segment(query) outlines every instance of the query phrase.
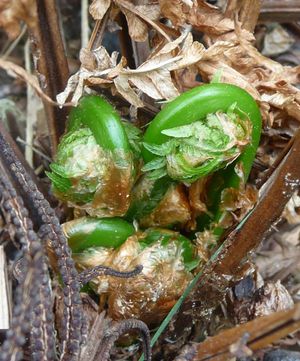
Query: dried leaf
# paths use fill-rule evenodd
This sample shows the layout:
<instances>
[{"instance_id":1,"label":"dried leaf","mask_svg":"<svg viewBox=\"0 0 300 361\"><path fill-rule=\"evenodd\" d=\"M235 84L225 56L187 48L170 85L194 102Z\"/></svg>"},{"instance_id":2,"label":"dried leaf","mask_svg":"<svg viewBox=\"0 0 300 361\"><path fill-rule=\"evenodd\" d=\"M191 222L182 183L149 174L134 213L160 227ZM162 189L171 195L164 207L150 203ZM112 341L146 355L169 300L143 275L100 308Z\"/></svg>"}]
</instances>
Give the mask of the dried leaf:
<instances>
[{"instance_id":1,"label":"dried leaf","mask_svg":"<svg viewBox=\"0 0 300 361\"><path fill-rule=\"evenodd\" d=\"M222 227L227 228L231 226L235 223L241 221L246 215L254 206L257 201L258 197L258 193L257 189L253 186L249 184L245 185L243 181L244 177L242 168L240 163L238 163L235 168L236 173L239 177L241 179L239 189L232 188L228 188L224 189L221 195L221 199L220 206L221 210L226 214L222 219L221 223Z\"/></svg>"},{"instance_id":2,"label":"dried leaf","mask_svg":"<svg viewBox=\"0 0 300 361\"><path fill-rule=\"evenodd\" d=\"M62 105L73 91L72 103L76 104L83 92L84 87L87 83L100 84L113 82L117 90L128 102L136 107L142 107L144 103L140 100L138 92L142 92L155 99L171 99L179 95L179 93L172 80L171 71L190 66L198 62L204 54L204 46L197 42L193 42L192 35L188 33L181 36L175 40L164 45L161 49L157 51L145 62L136 69L123 68L126 64L123 57L117 66L115 52L110 57L103 46L95 50L94 49L93 53L97 61L96 69L91 70L90 68L94 66L93 57L90 53L82 52L84 64L78 72L70 77L66 89L57 98L59 103ZM177 52L177 55L173 53Z\"/></svg>"},{"instance_id":3,"label":"dried leaf","mask_svg":"<svg viewBox=\"0 0 300 361\"><path fill-rule=\"evenodd\" d=\"M262 55L251 43L245 33L241 29L239 24L236 24L235 32L232 32L229 41L217 41L207 49L202 58L197 65L201 76L206 80L210 80L217 70L222 70L222 81L234 84L239 86L247 91L259 102L262 115L265 121L272 125L272 112L275 107L284 111L288 115L299 120L299 90L287 82L294 84L299 83L300 71L299 67L295 68L284 66Z\"/></svg>"},{"instance_id":4,"label":"dried leaf","mask_svg":"<svg viewBox=\"0 0 300 361\"><path fill-rule=\"evenodd\" d=\"M286 111L287 114L300 121L300 90L294 87L283 80L279 81L273 82L260 83L259 88L262 93L261 99L275 107Z\"/></svg>"},{"instance_id":5,"label":"dried leaf","mask_svg":"<svg viewBox=\"0 0 300 361\"><path fill-rule=\"evenodd\" d=\"M143 107L144 104L137 94L131 87L128 81L128 77L120 75L114 81L114 83L118 92L125 98L128 102L136 107Z\"/></svg>"},{"instance_id":6,"label":"dried leaf","mask_svg":"<svg viewBox=\"0 0 300 361\"><path fill-rule=\"evenodd\" d=\"M225 18L221 11L218 8L211 5L202 0L198 0L193 3L193 6L189 14L188 21L194 28L202 32L211 34L218 35L234 30L235 26L233 21L229 18Z\"/></svg>"},{"instance_id":7,"label":"dried leaf","mask_svg":"<svg viewBox=\"0 0 300 361\"><path fill-rule=\"evenodd\" d=\"M89 8L89 11L92 16L95 20L101 20L104 16L111 4L111 0L93 0Z\"/></svg>"},{"instance_id":8,"label":"dried leaf","mask_svg":"<svg viewBox=\"0 0 300 361\"><path fill-rule=\"evenodd\" d=\"M196 63L202 56L204 52L204 46L196 42L192 42L192 38L191 34L185 34L172 42L168 43L158 52L140 66L136 70L124 69L120 71L120 74L123 78L124 83L127 75L127 82L135 85L139 89L154 99L171 99L179 95L179 93L172 81L170 71L179 69L186 66ZM133 103L135 96L131 92L123 95L128 101L130 96L130 102L136 106L140 106L140 102ZM182 49L178 51L178 55L174 57L172 53L179 45L182 42ZM128 84L125 88L128 89Z\"/></svg>"},{"instance_id":9,"label":"dried leaf","mask_svg":"<svg viewBox=\"0 0 300 361\"><path fill-rule=\"evenodd\" d=\"M148 29L147 24L134 14L128 10L121 8L121 9L125 16L127 21L129 33L130 37L135 41L140 42L146 41L148 37Z\"/></svg>"},{"instance_id":10,"label":"dried leaf","mask_svg":"<svg viewBox=\"0 0 300 361\"><path fill-rule=\"evenodd\" d=\"M167 18L172 21L172 24L177 27L182 26L186 23L189 11L190 11L192 5L192 1L186 0L188 1L176 0L159 0L159 2L162 14Z\"/></svg>"},{"instance_id":11,"label":"dried leaf","mask_svg":"<svg viewBox=\"0 0 300 361\"><path fill-rule=\"evenodd\" d=\"M96 61L95 57L93 53L90 49L84 48L83 48L80 50L79 59L81 63L84 68L91 71L95 69L96 67Z\"/></svg>"},{"instance_id":12,"label":"dried leaf","mask_svg":"<svg viewBox=\"0 0 300 361\"><path fill-rule=\"evenodd\" d=\"M139 5L133 5L129 2L125 0L114 0L119 6L121 10L124 14L126 18L128 26L129 32L130 37L137 42L141 42L145 41L148 37L148 28L146 20L151 21L158 19L160 13L160 9L158 5L153 4Z\"/></svg>"},{"instance_id":13,"label":"dried leaf","mask_svg":"<svg viewBox=\"0 0 300 361\"><path fill-rule=\"evenodd\" d=\"M36 24L38 18L37 13L36 0L16 0L12 1L8 0L2 0L0 4L0 27L3 27L7 33L11 38L15 38L19 35L20 31L20 22L23 21L27 24L29 28L33 28Z\"/></svg>"},{"instance_id":14,"label":"dried leaf","mask_svg":"<svg viewBox=\"0 0 300 361\"><path fill-rule=\"evenodd\" d=\"M118 52L114 51L110 56L105 47L101 46L93 50L93 53L97 61L97 70L99 71L114 67L118 66L117 65ZM121 59L121 63L123 64L124 60L124 59L125 58Z\"/></svg>"}]
</instances>

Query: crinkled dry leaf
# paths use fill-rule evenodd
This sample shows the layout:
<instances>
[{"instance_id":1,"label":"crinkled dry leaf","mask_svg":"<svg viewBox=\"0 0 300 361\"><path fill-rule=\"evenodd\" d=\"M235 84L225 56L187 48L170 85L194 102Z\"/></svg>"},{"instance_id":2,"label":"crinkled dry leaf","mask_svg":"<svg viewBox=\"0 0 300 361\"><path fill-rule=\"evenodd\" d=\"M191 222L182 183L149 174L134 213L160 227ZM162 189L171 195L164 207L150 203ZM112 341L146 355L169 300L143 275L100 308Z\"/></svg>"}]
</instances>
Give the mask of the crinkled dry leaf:
<instances>
[{"instance_id":1,"label":"crinkled dry leaf","mask_svg":"<svg viewBox=\"0 0 300 361\"><path fill-rule=\"evenodd\" d=\"M128 10L121 8L121 9L125 16L127 21L129 33L130 37L134 40L138 42L142 42L147 40L148 36L148 28L146 23L133 13Z\"/></svg>"},{"instance_id":2,"label":"crinkled dry leaf","mask_svg":"<svg viewBox=\"0 0 300 361\"><path fill-rule=\"evenodd\" d=\"M202 56L204 52L204 48L199 42L193 42L191 34L184 35L172 42L166 44L162 49L136 69L135 70L127 69L121 69L118 78L114 80L116 86L119 92L132 104L136 106L141 106L141 100L137 101L137 96L131 84L154 99L171 99L179 95L179 93L172 81L170 72L196 63ZM183 46L176 56L173 55L173 51L178 47L181 42ZM186 41L189 45L189 51L185 45Z\"/></svg>"},{"instance_id":3,"label":"crinkled dry leaf","mask_svg":"<svg viewBox=\"0 0 300 361\"><path fill-rule=\"evenodd\" d=\"M101 20L110 6L111 4L111 0L93 0L89 8L89 11L92 16L95 20Z\"/></svg>"},{"instance_id":4,"label":"crinkled dry leaf","mask_svg":"<svg viewBox=\"0 0 300 361\"><path fill-rule=\"evenodd\" d=\"M234 291L234 297L229 293L227 301L235 323L242 324L255 318L271 314L283 310L287 310L293 307L294 305L293 299L285 287L278 280L276 283L270 282L265 283L257 271L255 274L258 281L254 282L254 279L247 277L242 280L240 284L244 283L244 288L240 287L239 293L237 293L238 285Z\"/></svg>"},{"instance_id":5,"label":"crinkled dry leaf","mask_svg":"<svg viewBox=\"0 0 300 361\"><path fill-rule=\"evenodd\" d=\"M144 42L148 37L148 28L147 23L158 19L160 14L160 7L156 4L133 5L132 3L126 0L114 0L113 3L118 6L120 10L124 13L127 21L129 33L132 39L138 42ZM101 20L109 8L112 2L111 0L93 0L92 4L91 4L89 9L90 13L95 20Z\"/></svg>"},{"instance_id":6,"label":"crinkled dry leaf","mask_svg":"<svg viewBox=\"0 0 300 361\"><path fill-rule=\"evenodd\" d=\"M11 38L15 38L19 35L20 31L20 22L23 21L31 28L36 24L37 18L37 9L35 0L13 0L15 1L7 0L1 0L0 5L0 27L3 27L7 33Z\"/></svg>"},{"instance_id":7,"label":"crinkled dry leaf","mask_svg":"<svg viewBox=\"0 0 300 361\"><path fill-rule=\"evenodd\" d=\"M80 51L79 58L81 63L84 68L91 71L95 69L96 67L96 59L93 53L90 49L84 48L83 47Z\"/></svg>"},{"instance_id":8,"label":"crinkled dry leaf","mask_svg":"<svg viewBox=\"0 0 300 361\"><path fill-rule=\"evenodd\" d=\"M177 27L177 26L181 26L185 24L186 23L189 12L192 6L192 1L190 0L159 0L159 2L162 14L167 18L172 21L172 24Z\"/></svg>"},{"instance_id":9,"label":"crinkled dry leaf","mask_svg":"<svg viewBox=\"0 0 300 361\"><path fill-rule=\"evenodd\" d=\"M83 92L84 86L88 83L99 84L106 83L113 82L117 90L128 102L136 107L142 107L144 103L140 100L138 92L143 92L155 100L165 99L169 100L179 95L179 93L172 80L170 72L186 67L190 66L198 62L204 54L205 50L203 45L197 42L193 42L192 35L189 33L181 36L177 39L164 45L160 50L156 52L145 62L136 69L132 69L124 68L125 64L123 57L120 63L116 66L116 57L113 53L110 58L103 46L93 51L98 63L97 67L93 71L86 69L83 65L78 72L70 77L66 89L56 97L60 104L64 104L68 97L73 92L72 102L76 105ZM94 62L90 60L91 55L85 51L83 59L87 66L93 66ZM105 64L106 68L102 65Z\"/></svg>"},{"instance_id":10,"label":"crinkled dry leaf","mask_svg":"<svg viewBox=\"0 0 300 361\"><path fill-rule=\"evenodd\" d=\"M118 0L117 2L120 6L121 11L123 12L126 18L128 26L129 32L130 37L134 40L138 42L142 42L147 40L148 36L148 28L147 23L138 15L141 14L145 17L150 20L157 20L159 16L160 12L159 6L155 5L139 5L133 6L126 1L122 0L122 1ZM120 5L125 5L126 3L126 8Z\"/></svg>"},{"instance_id":11,"label":"crinkled dry leaf","mask_svg":"<svg viewBox=\"0 0 300 361\"><path fill-rule=\"evenodd\" d=\"M227 211L226 216L221 223L223 227L227 228L239 221L243 219L250 210L253 209L258 197L258 193L255 187L251 185L246 185L245 189L239 189L229 188L225 189L222 193L221 204L221 208Z\"/></svg>"},{"instance_id":12,"label":"crinkled dry leaf","mask_svg":"<svg viewBox=\"0 0 300 361\"><path fill-rule=\"evenodd\" d=\"M231 226L235 223L242 220L246 215L254 206L257 201L258 197L258 192L256 188L252 185L244 183L244 173L243 168L241 163L237 163L235 167L235 171L240 179L240 184L238 189L234 188L226 188L222 191L221 196L220 208L225 214L220 223L222 227L227 228Z\"/></svg>"},{"instance_id":13,"label":"crinkled dry leaf","mask_svg":"<svg viewBox=\"0 0 300 361\"><path fill-rule=\"evenodd\" d=\"M255 257L255 263L259 271L264 279L270 279L276 277L279 271L286 270L291 270L292 273L293 265L298 265L299 256L300 256L299 252L296 247L293 246L284 250L284 253L280 246L278 246L278 249L273 249L270 251L260 251ZM299 232L299 228L296 227L294 235L293 233L294 239L298 240Z\"/></svg>"},{"instance_id":14,"label":"crinkled dry leaf","mask_svg":"<svg viewBox=\"0 0 300 361\"><path fill-rule=\"evenodd\" d=\"M285 80L280 80L282 81L261 83L259 87L260 92L262 92L261 99L266 102L275 107L286 111L287 114L300 121L300 91L295 87L289 84Z\"/></svg>"},{"instance_id":15,"label":"crinkled dry leaf","mask_svg":"<svg viewBox=\"0 0 300 361\"><path fill-rule=\"evenodd\" d=\"M273 107L283 110L288 115L299 120L299 108L300 102L299 100L300 90L288 83L299 84L300 67L294 68L282 65L264 56L254 47L249 39L244 34L241 30L240 25L236 24L235 32L232 32L228 41L217 41L207 49L204 55L197 65L201 76L206 80L210 80L216 71L222 70L222 81L237 85L249 92L259 103L264 120L270 124L272 124L271 116Z\"/></svg>"},{"instance_id":16,"label":"crinkled dry leaf","mask_svg":"<svg viewBox=\"0 0 300 361\"><path fill-rule=\"evenodd\" d=\"M234 30L235 26L233 21L229 18L225 18L218 8L211 5L207 3L203 0L198 0L193 3L193 6L189 14L188 21L194 28L202 32L217 35L223 34L230 31Z\"/></svg>"}]
</instances>

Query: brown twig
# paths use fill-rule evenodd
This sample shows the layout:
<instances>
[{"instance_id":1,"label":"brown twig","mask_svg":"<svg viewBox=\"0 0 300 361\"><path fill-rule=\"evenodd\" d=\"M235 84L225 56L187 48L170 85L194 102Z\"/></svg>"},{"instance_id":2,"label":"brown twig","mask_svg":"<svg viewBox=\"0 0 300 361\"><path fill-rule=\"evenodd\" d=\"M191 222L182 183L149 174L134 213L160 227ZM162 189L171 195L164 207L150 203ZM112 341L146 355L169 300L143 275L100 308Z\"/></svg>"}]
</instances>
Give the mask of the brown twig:
<instances>
[{"instance_id":1,"label":"brown twig","mask_svg":"<svg viewBox=\"0 0 300 361\"><path fill-rule=\"evenodd\" d=\"M82 271L78 276L78 282L83 285L89 282L93 279L102 275L105 275L120 278L129 278L134 277L141 273L143 267L140 265L131 271L124 272L118 271L106 266L105 266L100 265L93 268Z\"/></svg>"},{"instance_id":2,"label":"brown twig","mask_svg":"<svg viewBox=\"0 0 300 361\"><path fill-rule=\"evenodd\" d=\"M150 333L148 328L146 324L140 320L132 319L128 319L126 320L120 321L116 323L108 329L106 331L104 335L103 341L100 348L99 353L97 356L97 361L108 361L111 350L115 342L124 334L133 330L137 330L142 338L145 358L146 361L151 361Z\"/></svg>"},{"instance_id":3,"label":"brown twig","mask_svg":"<svg viewBox=\"0 0 300 361\"><path fill-rule=\"evenodd\" d=\"M57 94L64 90L69 75L68 64L66 59L58 21L56 2L51 0L38 0L37 5L38 20L37 25L29 27L32 48L35 59L40 83L44 91L51 99L55 99ZM46 102L44 102L48 125L52 155L54 155L56 150L59 138L63 133L65 129L65 124L67 113L66 108L60 109Z\"/></svg>"},{"instance_id":4,"label":"brown twig","mask_svg":"<svg viewBox=\"0 0 300 361\"><path fill-rule=\"evenodd\" d=\"M251 352L268 346L270 343L275 342L300 328L300 304L297 304L294 308L288 311L282 311L263 317L254 320L224 331L213 337L209 338L202 343L198 343L185 347L182 352L174 361L223 361L228 360L235 355L232 354L232 345L236 344L247 334L247 338L245 345Z\"/></svg>"},{"instance_id":5,"label":"brown twig","mask_svg":"<svg viewBox=\"0 0 300 361\"><path fill-rule=\"evenodd\" d=\"M249 252L256 248L271 230L272 225L278 220L282 213L286 204L295 191L300 187L300 169L299 165L300 155L300 130L298 130L294 138L294 141L289 152L270 179L270 184L264 193L258 204L241 229L238 230L233 236L228 239L222 256L222 260L215 269L218 273L225 274L234 274L239 266L243 258L247 256Z\"/></svg>"}]
</instances>

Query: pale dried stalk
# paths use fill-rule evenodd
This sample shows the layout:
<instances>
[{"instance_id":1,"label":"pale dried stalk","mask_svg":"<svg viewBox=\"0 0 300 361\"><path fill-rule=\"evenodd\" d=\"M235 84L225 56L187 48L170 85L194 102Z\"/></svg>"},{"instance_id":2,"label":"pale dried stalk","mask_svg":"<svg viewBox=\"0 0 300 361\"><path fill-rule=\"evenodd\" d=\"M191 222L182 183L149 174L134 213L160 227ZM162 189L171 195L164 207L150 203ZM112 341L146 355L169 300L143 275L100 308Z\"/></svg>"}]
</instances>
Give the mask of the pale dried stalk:
<instances>
[{"instance_id":1,"label":"pale dried stalk","mask_svg":"<svg viewBox=\"0 0 300 361\"><path fill-rule=\"evenodd\" d=\"M88 22L89 16L89 5L88 0L81 0L81 46L82 48L86 48L89 41L89 20Z\"/></svg>"},{"instance_id":2,"label":"pale dried stalk","mask_svg":"<svg viewBox=\"0 0 300 361\"><path fill-rule=\"evenodd\" d=\"M4 249L4 248L1 244L0 249L0 330L6 330L10 328L11 312L11 296L9 280L8 280L6 267L7 267L6 259Z\"/></svg>"},{"instance_id":3,"label":"pale dried stalk","mask_svg":"<svg viewBox=\"0 0 300 361\"><path fill-rule=\"evenodd\" d=\"M32 87L27 83L27 100L26 123L26 137L25 158L29 165L33 168L33 152L32 148L33 142L33 126L37 120L36 115L36 110L34 106L34 93ZM25 46L24 50L25 64L25 68L28 73L31 74L30 48L29 40L27 40Z\"/></svg>"}]
</instances>

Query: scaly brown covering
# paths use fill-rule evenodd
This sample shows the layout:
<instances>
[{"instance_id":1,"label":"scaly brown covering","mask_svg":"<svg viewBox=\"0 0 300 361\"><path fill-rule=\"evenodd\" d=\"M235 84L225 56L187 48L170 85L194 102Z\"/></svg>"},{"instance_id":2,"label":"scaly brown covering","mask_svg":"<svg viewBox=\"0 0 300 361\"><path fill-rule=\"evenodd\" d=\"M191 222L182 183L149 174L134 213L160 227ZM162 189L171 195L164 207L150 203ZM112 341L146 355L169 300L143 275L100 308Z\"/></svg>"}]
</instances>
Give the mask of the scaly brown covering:
<instances>
[{"instance_id":1,"label":"scaly brown covering","mask_svg":"<svg viewBox=\"0 0 300 361\"><path fill-rule=\"evenodd\" d=\"M102 248L92 249L79 255L74 255L75 261L83 268L92 267L101 264L110 267L119 271L123 271L134 268L138 265L143 265L143 269L141 273L132 279L124 279L109 277L100 277L91 282L92 286L98 294L106 293L108 297L109 315L114 319L138 318L150 325L157 325L165 316L183 292L192 278L192 274L185 269L182 253L182 248L179 242L171 239L166 245L158 241L144 248L138 240L144 237L142 232L128 238L126 242L119 248L115 250Z\"/></svg>"}]
</instances>

